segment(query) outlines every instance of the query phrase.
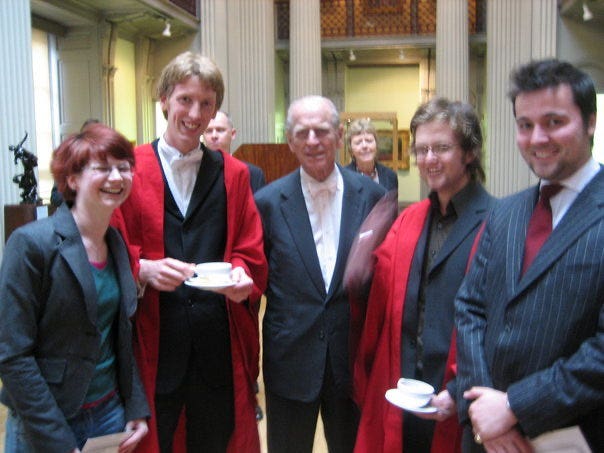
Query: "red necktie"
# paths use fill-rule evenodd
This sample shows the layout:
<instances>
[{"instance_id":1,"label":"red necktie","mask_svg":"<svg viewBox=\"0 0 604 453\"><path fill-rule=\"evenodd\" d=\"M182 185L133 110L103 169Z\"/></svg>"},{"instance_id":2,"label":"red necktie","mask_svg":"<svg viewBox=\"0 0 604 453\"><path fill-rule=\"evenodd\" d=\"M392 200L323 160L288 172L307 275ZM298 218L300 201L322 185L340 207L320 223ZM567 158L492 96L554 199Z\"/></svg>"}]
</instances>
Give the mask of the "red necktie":
<instances>
[{"instance_id":1,"label":"red necktie","mask_svg":"<svg viewBox=\"0 0 604 453\"><path fill-rule=\"evenodd\" d=\"M551 197L556 195L563 187L558 184L552 184L541 187L540 196L529 222L525 246L525 250L523 263L522 274L524 274L534 259L540 249L551 233L552 229L552 214L550 202Z\"/></svg>"}]
</instances>

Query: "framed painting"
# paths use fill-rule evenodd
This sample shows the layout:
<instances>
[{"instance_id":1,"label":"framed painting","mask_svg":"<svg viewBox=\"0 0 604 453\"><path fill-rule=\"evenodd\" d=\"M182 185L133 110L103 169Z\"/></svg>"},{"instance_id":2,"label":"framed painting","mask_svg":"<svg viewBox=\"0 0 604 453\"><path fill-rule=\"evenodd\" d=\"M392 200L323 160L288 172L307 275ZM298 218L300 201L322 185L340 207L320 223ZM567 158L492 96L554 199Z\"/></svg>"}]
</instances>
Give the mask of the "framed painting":
<instances>
[{"instance_id":1,"label":"framed painting","mask_svg":"<svg viewBox=\"0 0 604 453\"><path fill-rule=\"evenodd\" d=\"M378 139L377 148L377 158L379 162L394 169L392 165L390 165L390 161L395 161L391 157L393 152L396 152L396 169L405 170L409 170L410 166L409 143L410 135L408 130L399 129L396 138L396 151L393 150L393 138L390 130L377 130Z\"/></svg>"}]
</instances>

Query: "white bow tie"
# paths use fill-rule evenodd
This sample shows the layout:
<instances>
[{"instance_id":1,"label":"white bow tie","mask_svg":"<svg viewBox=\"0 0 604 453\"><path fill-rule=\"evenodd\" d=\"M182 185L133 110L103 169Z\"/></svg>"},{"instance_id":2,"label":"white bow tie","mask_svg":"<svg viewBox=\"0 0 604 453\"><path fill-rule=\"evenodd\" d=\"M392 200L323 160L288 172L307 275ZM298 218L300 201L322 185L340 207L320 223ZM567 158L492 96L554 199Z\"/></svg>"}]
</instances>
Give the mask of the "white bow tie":
<instances>
[{"instance_id":1,"label":"white bow tie","mask_svg":"<svg viewBox=\"0 0 604 453\"><path fill-rule=\"evenodd\" d=\"M203 154L202 150L193 150L186 154L183 154L177 157L174 157L170 162L170 166L175 169L182 168L183 166L187 166L198 163L202 160Z\"/></svg>"},{"instance_id":2,"label":"white bow tie","mask_svg":"<svg viewBox=\"0 0 604 453\"><path fill-rule=\"evenodd\" d=\"M321 182L309 181L308 187L311 197L314 198L322 192L326 191L330 194L334 194L337 189L337 178L331 178Z\"/></svg>"}]
</instances>

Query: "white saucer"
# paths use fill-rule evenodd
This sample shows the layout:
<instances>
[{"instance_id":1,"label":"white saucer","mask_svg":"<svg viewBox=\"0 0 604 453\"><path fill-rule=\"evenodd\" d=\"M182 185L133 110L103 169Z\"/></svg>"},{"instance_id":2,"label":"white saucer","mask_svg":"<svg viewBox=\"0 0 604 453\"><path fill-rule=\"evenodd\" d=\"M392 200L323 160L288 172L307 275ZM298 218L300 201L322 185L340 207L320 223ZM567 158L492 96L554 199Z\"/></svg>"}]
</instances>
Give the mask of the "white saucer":
<instances>
[{"instance_id":1,"label":"white saucer","mask_svg":"<svg viewBox=\"0 0 604 453\"><path fill-rule=\"evenodd\" d=\"M418 407L418 406L410 402L409 398L402 392L399 389L396 388L387 390L385 394L385 398L391 403L398 407L411 412L422 413L435 413L438 409L435 407L430 405L422 406Z\"/></svg>"},{"instance_id":2,"label":"white saucer","mask_svg":"<svg viewBox=\"0 0 604 453\"><path fill-rule=\"evenodd\" d=\"M236 282L228 281L219 281L213 282L207 279L189 279L184 281L185 285L204 290L218 290L234 286Z\"/></svg>"}]
</instances>

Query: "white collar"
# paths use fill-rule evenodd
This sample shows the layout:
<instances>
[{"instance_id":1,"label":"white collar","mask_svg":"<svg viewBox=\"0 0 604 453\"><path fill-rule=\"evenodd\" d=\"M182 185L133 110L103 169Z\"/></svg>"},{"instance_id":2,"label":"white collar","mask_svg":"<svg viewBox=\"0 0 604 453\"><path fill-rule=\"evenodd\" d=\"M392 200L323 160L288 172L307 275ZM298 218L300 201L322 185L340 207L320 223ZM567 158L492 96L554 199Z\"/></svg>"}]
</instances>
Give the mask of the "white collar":
<instances>
[{"instance_id":1,"label":"white collar","mask_svg":"<svg viewBox=\"0 0 604 453\"><path fill-rule=\"evenodd\" d=\"M343 190L343 184L341 175L337 165L334 165L334 168L330 175L323 181L319 181L311 176L301 167L300 170L301 183L303 188L309 191L312 190L311 187L323 187L328 186L335 187L336 190Z\"/></svg>"},{"instance_id":2,"label":"white collar","mask_svg":"<svg viewBox=\"0 0 604 453\"><path fill-rule=\"evenodd\" d=\"M564 187L573 191L573 192L580 193L583 189L600 170L600 165L591 156L590 159L581 167L567 178L558 183ZM551 181L543 179L541 182L540 187L547 184L551 184Z\"/></svg>"},{"instance_id":3,"label":"white collar","mask_svg":"<svg viewBox=\"0 0 604 453\"><path fill-rule=\"evenodd\" d=\"M175 161L180 160L200 160L203 156L203 151L201 147L201 143L195 148L186 153L182 153L181 151L174 147L168 144L163 135L159 137L158 146L158 150L163 156L166 162L170 165Z\"/></svg>"}]
</instances>

